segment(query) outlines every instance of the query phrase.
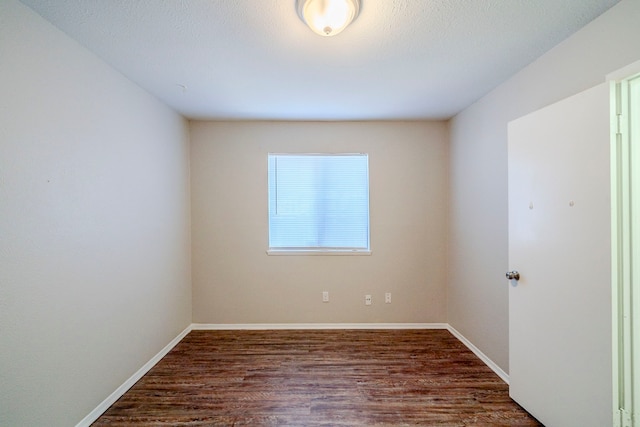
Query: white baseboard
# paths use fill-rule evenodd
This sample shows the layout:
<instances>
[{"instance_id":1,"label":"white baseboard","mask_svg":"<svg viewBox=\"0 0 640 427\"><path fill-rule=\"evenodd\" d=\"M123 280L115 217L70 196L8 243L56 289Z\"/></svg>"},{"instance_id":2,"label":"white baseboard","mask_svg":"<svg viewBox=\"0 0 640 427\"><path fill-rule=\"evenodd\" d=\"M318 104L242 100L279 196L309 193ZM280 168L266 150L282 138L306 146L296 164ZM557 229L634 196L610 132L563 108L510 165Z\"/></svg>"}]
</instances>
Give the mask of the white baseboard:
<instances>
[{"instance_id":1,"label":"white baseboard","mask_svg":"<svg viewBox=\"0 0 640 427\"><path fill-rule=\"evenodd\" d=\"M446 329L464 344L505 382L509 385L509 376L489 358L454 328L446 323L320 323L284 324L204 324L194 323L189 326L168 344L158 353L76 425L76 427L88 427L95 421L114 403L154 366L192 330L288 330L351 329L369 330L382 329L390 330L397 329Z\"/></svg>"},{"instance_id":2,"label":"white baseboard","mask_svg":"<svg viewBox=\"0 0 640 427\"><path fill-rule=\"evenodd\" d=\"M123 395L154 366L176 345L191 331L192 327L191 324L168 344L158 353L120 386L83 419L75 427L88 427L94 422L114 403Z\"/></svg>"},{"instance_id":3,"label":"white baseboard","mask_svg":"<svg viewBox=\"0 0 640 427\"><path fill-rule=\"evenodd\" d=\"M337 329L433 329L447 329L449 324L443 323L294 323L272 324L201 324L195 323L191 325L192 330L304 330Z\"/></svg>"},{"instance_id":4,"label":"white baseboard","mask_svg":"<svg viewBox=\"0 0 640 427\"><path fill-rule=\"evenodd\" d=\"M491 369L507 384L509 384L509 375L507 374L496 364L488 357L452 326L448 325L447 329L450 332L467 347L479 358Z\"/></svg>"}]
</instances>

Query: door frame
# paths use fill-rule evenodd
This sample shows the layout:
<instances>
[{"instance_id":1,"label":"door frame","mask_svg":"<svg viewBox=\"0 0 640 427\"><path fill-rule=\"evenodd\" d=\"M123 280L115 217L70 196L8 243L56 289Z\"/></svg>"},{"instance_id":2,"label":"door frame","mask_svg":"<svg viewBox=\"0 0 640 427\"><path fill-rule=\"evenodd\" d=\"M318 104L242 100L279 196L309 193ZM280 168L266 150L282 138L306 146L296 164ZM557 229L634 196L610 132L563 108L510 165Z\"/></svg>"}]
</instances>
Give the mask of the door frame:
<instances>
[{"instance_id":1,"label":"door frame","mask_svg":"<svg viewBox=\"0 0 640 427\"><path fill-rule=\"evenodd\" d=\"M640 60L607 76L611 91L611 144L612 270L612 342L613 355L612 359L613 375L613 419L615 427L629 427L640 426L640 353L640 228L632 227L633 215L640 213L640 172Z\"/></svg>"}]
</instances>

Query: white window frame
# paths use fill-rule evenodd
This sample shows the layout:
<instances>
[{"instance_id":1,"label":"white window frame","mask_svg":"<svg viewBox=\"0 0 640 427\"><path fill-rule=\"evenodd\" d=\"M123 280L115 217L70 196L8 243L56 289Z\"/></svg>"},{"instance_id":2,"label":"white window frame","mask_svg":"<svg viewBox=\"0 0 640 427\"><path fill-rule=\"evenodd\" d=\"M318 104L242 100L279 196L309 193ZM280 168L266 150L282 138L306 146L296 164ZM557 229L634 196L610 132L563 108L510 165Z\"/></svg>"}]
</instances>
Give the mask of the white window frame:
<instances>
[{"instance_id":1,"label":"white window frame","mask_svg":"<svg viewBox=\"0 0 640 427\"><path fill-rule=\"evenodd\" d=\"M367 167L367 193L368 213L367 236L368 248L337 248L333 247L329 248L316 247L310 248L287 248L269 247L270 238L269 233L267 237L268 246L267 255L274 255L319 256L354 256L371 255L371 249L370 228L371 224L370 217L370 182L368 166ZM272 156L366 156L368 161L368 153L268 153L267 161ZM267 199L268 233L271 232L270 221L271 214L268 200ZM269 174L269 166L267 163L267 174ZM269 176L267 176L267 182L269 182ZM268 197L271 197L269 193Z\"/></svg>"}]
</instances>

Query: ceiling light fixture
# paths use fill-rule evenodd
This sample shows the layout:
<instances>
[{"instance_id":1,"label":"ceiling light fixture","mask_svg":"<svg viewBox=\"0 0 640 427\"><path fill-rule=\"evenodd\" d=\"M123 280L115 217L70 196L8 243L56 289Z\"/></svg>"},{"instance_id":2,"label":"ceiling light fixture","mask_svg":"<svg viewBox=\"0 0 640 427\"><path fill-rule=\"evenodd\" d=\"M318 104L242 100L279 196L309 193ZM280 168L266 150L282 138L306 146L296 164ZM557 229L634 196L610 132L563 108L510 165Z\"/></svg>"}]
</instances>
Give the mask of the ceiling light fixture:
<instances>
[{"instance_id":1,"label":"ceiling light fixture","mask_svg":"<svg viewBox=\"0 0 640 427\"><path fill-rule=\"evenodd\" d=\"M358 15L360 8L360 0L296 0L297 13L302 20L316 33L323 36L333 36L344 30Z\"/></svg>"}]
</instances>

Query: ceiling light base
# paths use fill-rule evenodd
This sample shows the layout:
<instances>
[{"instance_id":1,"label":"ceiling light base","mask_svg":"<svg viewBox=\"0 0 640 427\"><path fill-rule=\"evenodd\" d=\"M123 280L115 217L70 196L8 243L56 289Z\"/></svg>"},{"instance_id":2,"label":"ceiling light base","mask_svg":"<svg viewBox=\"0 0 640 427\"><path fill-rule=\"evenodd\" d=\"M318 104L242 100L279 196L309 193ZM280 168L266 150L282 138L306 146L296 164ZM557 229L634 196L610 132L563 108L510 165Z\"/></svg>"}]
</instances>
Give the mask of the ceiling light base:
<instances>
[{"instance_id":1,"label":"ceiling light base","mask_svg":"<svg viewBox=\"0 0 640 427\"><path fill-rule=\"evenodd\" d=\"M312 31L322 36L333 36L338 34L344 30L352 21L356 19L360 11L360 0L296 0L296 6L297 12L301 20L310 27Z\"/></svg>"}]
</instances>

